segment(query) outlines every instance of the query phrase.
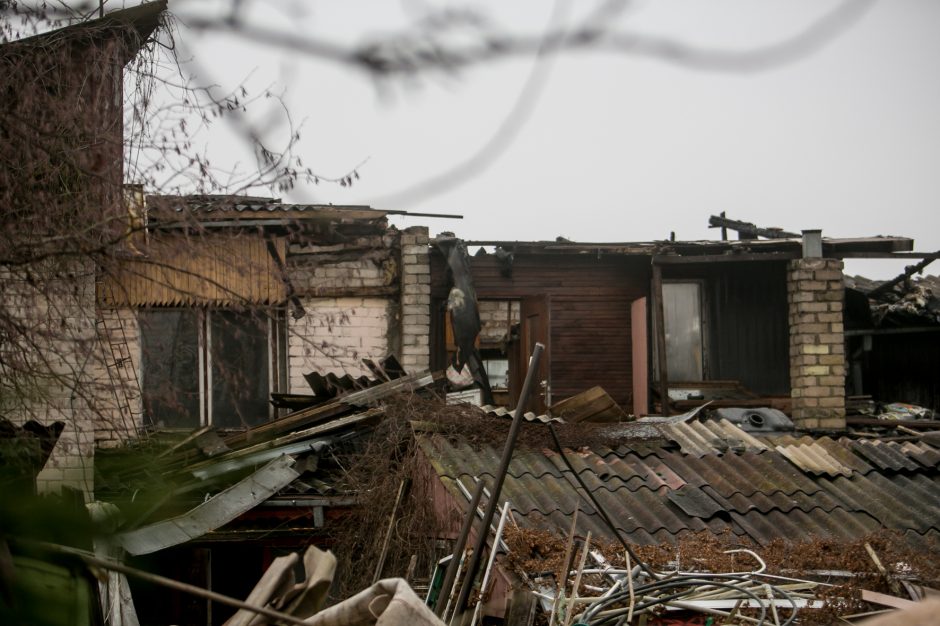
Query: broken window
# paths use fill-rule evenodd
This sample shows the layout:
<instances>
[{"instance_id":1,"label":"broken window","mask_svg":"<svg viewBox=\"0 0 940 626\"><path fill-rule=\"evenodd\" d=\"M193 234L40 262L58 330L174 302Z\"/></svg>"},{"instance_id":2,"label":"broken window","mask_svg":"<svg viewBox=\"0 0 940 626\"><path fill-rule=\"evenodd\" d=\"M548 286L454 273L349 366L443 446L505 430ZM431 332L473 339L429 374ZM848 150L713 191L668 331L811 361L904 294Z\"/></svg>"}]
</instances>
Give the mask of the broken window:
<instances>
[{"instance_id":1,"label":"broken window","mask_svg":"<svg viewBox=\"0 0 940 626\"><path fill-rule=\"evenodd\" d=\"M272 316L266 311L247 311L184 309L144 309L139 312L141 339L141 382L145 424L167 428L194 428L208 423L223 428L239 428L258 424L272 417L268 398L271 391L283 388L286 371L285 326L280 312Z\"/></svg>"},{"instance_id":2,"label":"broken window","mask_svg":"<svg viewBox=\"0 0 940 626\"><path fill-rule=\"evenodd\" d=\"M508 357L500 350L481 350L484 367L491 386L495 390L503 390L508 389L509 363Z\"/></svg>"}]
</instances>

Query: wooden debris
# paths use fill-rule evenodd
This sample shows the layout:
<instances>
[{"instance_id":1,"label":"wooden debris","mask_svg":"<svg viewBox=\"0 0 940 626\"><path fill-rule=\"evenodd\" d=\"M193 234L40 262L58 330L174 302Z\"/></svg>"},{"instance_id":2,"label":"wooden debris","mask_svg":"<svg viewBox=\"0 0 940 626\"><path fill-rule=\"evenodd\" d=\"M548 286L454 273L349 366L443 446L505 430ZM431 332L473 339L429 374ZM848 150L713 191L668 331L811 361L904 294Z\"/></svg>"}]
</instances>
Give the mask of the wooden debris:
<instances>
[{"instance_id":1,"label":"wooden debris","mask_svg":"<svg viewBox=\"0 0 940 626\"><path fill-rule=\"evenodd\" d=\"M863 589L861 592L861 597L864 601L885 606L889 606L894 608L903 609L909 608L918 604L913 601L882 593Z\"/></svg>"},{"instance_id":2,"label":"wooden debris","mask_svg":"<svg viewBox=\"0 0 940 626\"><path fill-rule=\"evenodd\" d=\"M549 410L552 416L559 417L570 423L587 422L617 422L628 419L628 415L609 395L601 386L595 386L588 390L555 403Z\"/></svg>"}]
</instances>

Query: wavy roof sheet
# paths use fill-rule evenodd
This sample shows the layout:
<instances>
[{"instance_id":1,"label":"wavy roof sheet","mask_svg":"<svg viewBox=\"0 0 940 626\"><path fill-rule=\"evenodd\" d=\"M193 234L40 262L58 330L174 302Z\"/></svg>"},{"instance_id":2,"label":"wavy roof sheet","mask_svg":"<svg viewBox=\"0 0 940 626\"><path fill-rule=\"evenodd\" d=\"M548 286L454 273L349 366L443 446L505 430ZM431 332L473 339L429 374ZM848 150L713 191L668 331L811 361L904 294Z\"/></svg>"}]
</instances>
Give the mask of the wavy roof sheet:
<instances>
[{"instance_id":1,"label":"wavy roof sheet","mask_svg":"<svg viewBox=\"0 0 940 626\"><path fill-rule=\"evenodd\" d=\"M728 451L753 451L766 450L767 446L763 443L726 419L718 420L694 421L671 423L658 423L657 427L665 437L677 443L684 453L699 457L710 454L719 454Z\"/></svg>"},{"instance_id":2,"label":"wavy roof sheet","mask_svg":"<svg viewBox=\"0 0 940 626\"><path fill-rule=\"evenodd\" d=\"M565 457L626 539L641 546L675 541L682 533L706 530L716 534L727 531L760 545L777 539L806 540L817 536L849 541L883 528L902 532L921 547L940 534L940 450L926 443L899 444L882 442L781 437L759 440L741 438L742 446L725 448L707 441L705 432L722 437L735 433L724 424L706 423L704 431L688 423L667 436L680 447L652 442L627 443L617 448L565 450ZM517 450L510 464L502 498L508 499L519 523L567 532L574 510L579 508L578 531L613 540L612 535L558 453L551 450ZM421 435L418 443L444 484L452 488L459 502L465 500L452 481L478 476L491 482L502 450L488 445L478 449L434 435Z\"/></svg>"}]
</instances>

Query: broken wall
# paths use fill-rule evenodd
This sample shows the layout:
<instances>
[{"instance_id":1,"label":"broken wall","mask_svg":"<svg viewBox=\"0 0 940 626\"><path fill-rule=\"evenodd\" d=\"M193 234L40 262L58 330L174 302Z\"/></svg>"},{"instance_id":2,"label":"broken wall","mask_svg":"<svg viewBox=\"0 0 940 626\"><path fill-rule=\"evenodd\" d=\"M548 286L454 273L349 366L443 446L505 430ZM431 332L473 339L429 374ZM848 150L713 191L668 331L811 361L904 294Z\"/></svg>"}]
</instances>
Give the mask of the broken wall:
<instances>
[{"instance_id":1,"label":"broken wall","mask_svg":"<svg viewBox=\"0 0 940 626\"><path fill-rule=\"evenodd\" d=\"M606 255L517 254L510 275L506 275L495 255L471 256L471 265L478 302L506 300L547 299L550 319L549 353L552 397L558 399L571 396L597 385L601 386L622 406L632 406L632 349L630 305L636 299L649 294L650 268L648 259ZM435 363L446 363L442 356L446 352L444 306L450 286L447 282L446 263L438 253L433 257L432 307L435 317Z\"/></svg>"},{"instance_id":2,"label":"broken wall","mask_svg":"<svg viewBox=\"0 0 940 626\"><path fill-rule=\"evenodd\" d=\"M306 311L305 317L289 321L288 351L289 393L305 394L312 393L302 375L311 372L349 374L355 377L371 373L360 363L363 358L380 359L389 352L389 327L395 320L394 304L390 298L365 297L337 297L325 298L303 297L301 301Z\"/></svg>"},{"instance_id":3,"label":"broken wall","mask_svg":"<svg viewBox=\"0 0 940 626\"><path fill-rule=\"evenodd\" d=\"M302 374L313 371L357 376L371 373L360 363L363 358L379 359L389 354L395 354L407 371L419 371L428 368L429 307L430 296L427 228L413 227L401 232L391 228L382 236L361 238L347 244L290 246L287 262L289 278L306 312L302 318L288 320L289 387L292 393L310 393Z\"/></svg>"}]
</instances>

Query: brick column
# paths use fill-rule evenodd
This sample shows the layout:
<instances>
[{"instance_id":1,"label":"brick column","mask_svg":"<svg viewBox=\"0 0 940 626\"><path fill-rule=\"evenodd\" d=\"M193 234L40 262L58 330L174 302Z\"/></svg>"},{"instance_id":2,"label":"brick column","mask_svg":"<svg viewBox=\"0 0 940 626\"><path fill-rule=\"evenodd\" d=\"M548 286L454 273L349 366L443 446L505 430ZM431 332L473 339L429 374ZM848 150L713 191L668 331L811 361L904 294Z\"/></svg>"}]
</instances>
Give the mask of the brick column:
<instances>
[{"instance_id":1,"label":"brick column","mask_svg":"<svg viewBox=\"0 0 940 626\"><path fill-rule=\"evenodd\" d=\"M845 363L843 318L844 294L842 262L834 259L812 258L794 260L789 263L787 282L789 311L790 345L790 376L793 420L799 429L845 429Z\"/></svg>"},{"instance_id":2,"label":"brick column","mask_svg":"<svg viewBox=\"0 0 940 626\"><path fill-rule=\"evenodd\" d=\"M427 227L412 227L403 231L401 238L401 276L402 284L401 307L401 363L408 372L428 370L430 362L429 347L430 325L430 279L429 240Z\"/></svg>"}]
</instances>

